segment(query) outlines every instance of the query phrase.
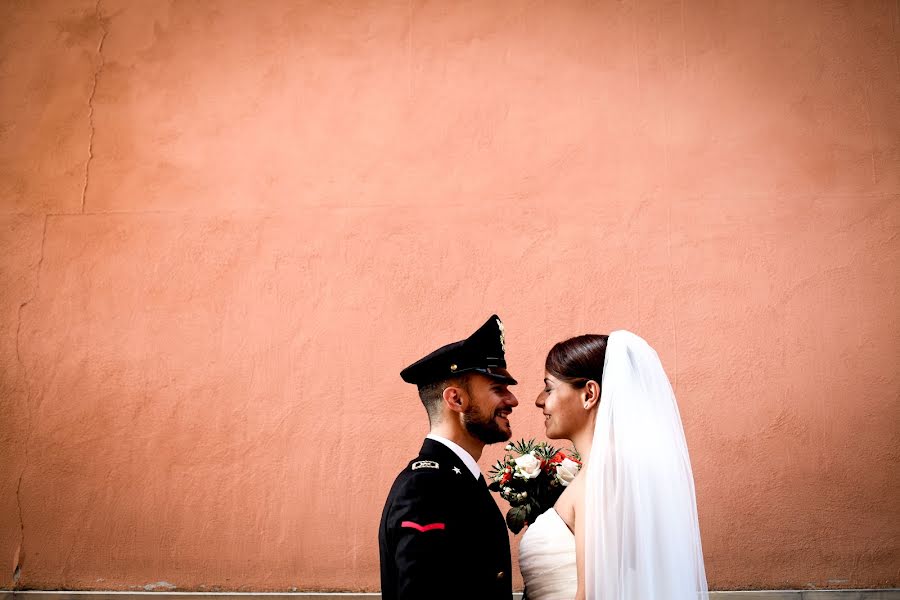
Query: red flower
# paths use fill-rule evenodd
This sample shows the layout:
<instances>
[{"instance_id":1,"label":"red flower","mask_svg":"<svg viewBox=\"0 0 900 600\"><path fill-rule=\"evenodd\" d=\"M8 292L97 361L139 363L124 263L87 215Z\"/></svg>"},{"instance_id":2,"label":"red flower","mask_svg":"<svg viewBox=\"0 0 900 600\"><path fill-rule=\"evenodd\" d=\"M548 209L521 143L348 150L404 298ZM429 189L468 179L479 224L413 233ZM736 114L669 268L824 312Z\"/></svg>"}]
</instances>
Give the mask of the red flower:
<instances>
[{"instance_id":1,"label":"red flower","mask_svg":"<svg viewBox=\"0 0 900 600\"><path fill-rule=\"evenodd\" d=\"M573 461L581 465L582 463L574 458L565 454L563 451L559 451L550 459L550 463L555 464L559 464L563 462L563 460L568 459Z\"/></svg>"}]
</instances>

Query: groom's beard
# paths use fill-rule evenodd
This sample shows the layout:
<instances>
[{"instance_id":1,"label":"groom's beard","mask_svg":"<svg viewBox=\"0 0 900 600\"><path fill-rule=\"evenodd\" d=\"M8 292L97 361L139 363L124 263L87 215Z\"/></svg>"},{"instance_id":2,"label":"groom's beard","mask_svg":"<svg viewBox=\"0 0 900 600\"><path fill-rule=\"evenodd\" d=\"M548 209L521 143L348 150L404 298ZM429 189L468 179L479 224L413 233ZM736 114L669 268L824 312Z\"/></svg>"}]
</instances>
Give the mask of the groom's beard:
<instances>
[{"instance_id":1,"label":"groom's beard","mask_svg":"<svg viewBox=\"0 0 900 600\"><path fill-rule=\"evenodd\" d=\"M470 405L463 414L463 423L466 429L472 436L486 444L492 444L508 440L512 435L503 430L496 422L496 414L485 415L475 406Z\"/></svg>"}]
</instances>

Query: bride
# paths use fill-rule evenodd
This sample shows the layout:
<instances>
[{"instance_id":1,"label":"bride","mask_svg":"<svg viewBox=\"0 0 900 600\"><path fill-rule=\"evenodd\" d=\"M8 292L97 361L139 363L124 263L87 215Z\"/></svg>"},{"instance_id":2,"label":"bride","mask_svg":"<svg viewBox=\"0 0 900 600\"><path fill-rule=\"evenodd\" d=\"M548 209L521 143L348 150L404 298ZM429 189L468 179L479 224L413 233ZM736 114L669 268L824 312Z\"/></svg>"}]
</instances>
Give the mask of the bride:
<instances>
[{"instance_id":1,"label":"bride","mask_svg":"<svg viewBox=\"0 0 900 600\"><path fill-rule=\"evenodd\" d=\"M626 331L616 331L609 335L583 335L555 344L545 362L545 387L535 402L545 415L546 434L551 439L571 439L585 465L555 504L528 527L520 543L520 569L525 580L526 600L708 600L692 473L682 425L672 388L655 351L641 337Z\"/></svg>"}]
</instances>

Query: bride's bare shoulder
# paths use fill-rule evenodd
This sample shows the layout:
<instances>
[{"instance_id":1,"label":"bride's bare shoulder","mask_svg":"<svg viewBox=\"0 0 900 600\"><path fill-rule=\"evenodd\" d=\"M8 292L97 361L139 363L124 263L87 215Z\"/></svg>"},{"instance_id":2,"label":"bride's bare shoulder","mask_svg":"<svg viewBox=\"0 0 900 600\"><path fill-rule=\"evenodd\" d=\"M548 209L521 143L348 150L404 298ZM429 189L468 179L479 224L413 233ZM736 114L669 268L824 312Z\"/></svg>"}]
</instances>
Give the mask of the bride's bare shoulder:
<instances>
[{"instance_id":1,"label":"bride's bare shoulder","mask_svg":"<svg viewBox=\"0 0 900 600\"><path fill-rule=\"evenodd\" d=\"M584 499L583 483L581 477L576 477L561 495L554 506L556 511L569 528L570 530L574 531L575 518L576 512L583 505Z\"/></svg>"}]
</instances>

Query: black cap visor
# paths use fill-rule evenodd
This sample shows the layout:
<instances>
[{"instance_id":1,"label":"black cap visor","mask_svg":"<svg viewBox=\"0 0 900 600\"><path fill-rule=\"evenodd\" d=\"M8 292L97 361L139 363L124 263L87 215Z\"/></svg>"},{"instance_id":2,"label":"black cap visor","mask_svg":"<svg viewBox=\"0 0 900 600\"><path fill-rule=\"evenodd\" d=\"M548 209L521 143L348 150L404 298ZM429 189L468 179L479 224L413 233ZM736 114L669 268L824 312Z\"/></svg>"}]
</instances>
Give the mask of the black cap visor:
<instances>
[{"instance_id":1,"label":"black cap visor","mask_svg":"<svg viewBox=\"0 0 900 600\"><path fill-rule=\"evenodd\" d=\"M492 379L511 385L515 385L518 383L506 369L497 367L478 367L476 368L466 369L465 372L476 372L484 375Z\"/></svg>"}]
</instances>

